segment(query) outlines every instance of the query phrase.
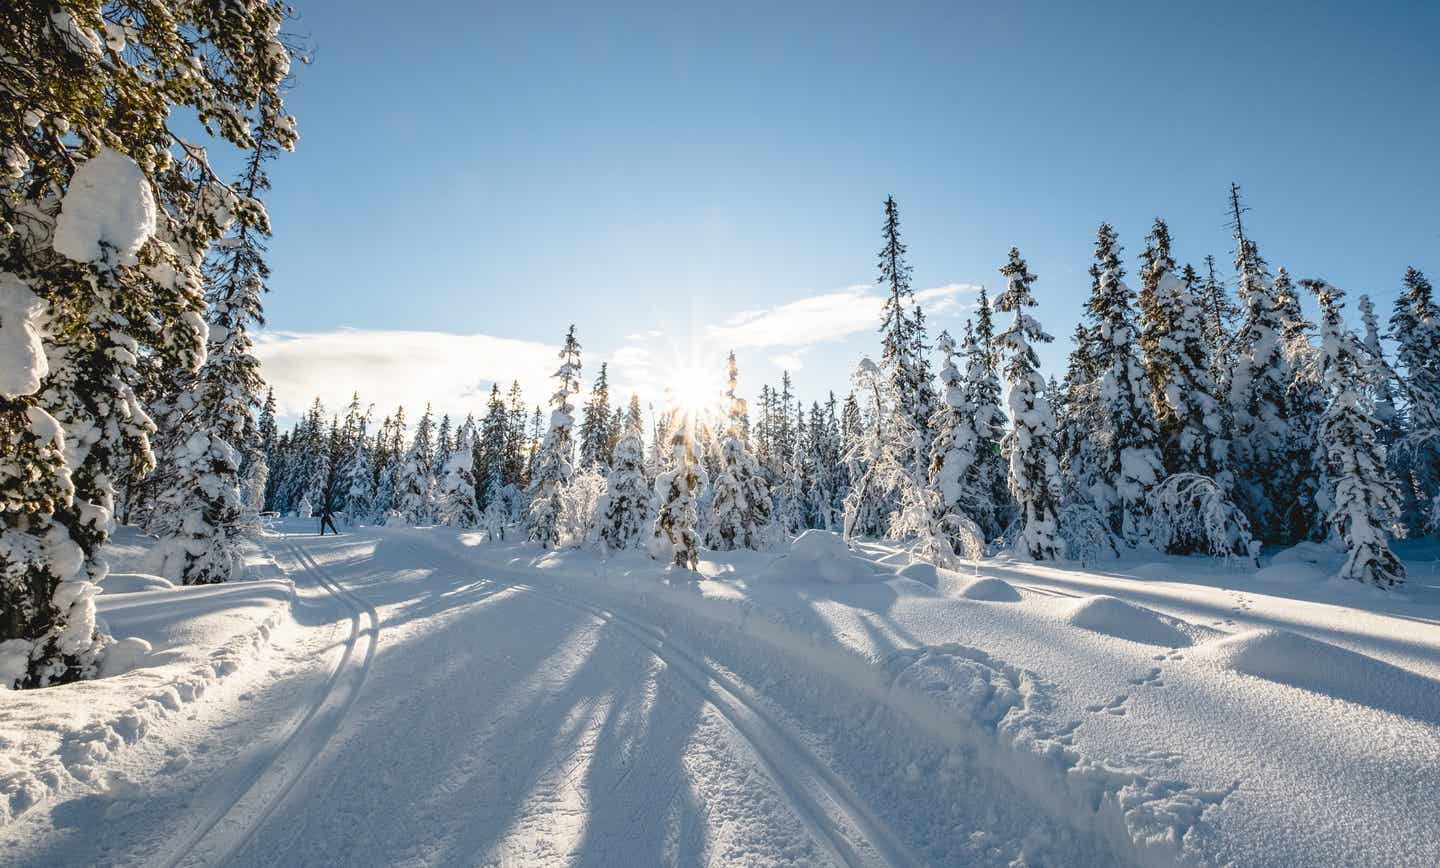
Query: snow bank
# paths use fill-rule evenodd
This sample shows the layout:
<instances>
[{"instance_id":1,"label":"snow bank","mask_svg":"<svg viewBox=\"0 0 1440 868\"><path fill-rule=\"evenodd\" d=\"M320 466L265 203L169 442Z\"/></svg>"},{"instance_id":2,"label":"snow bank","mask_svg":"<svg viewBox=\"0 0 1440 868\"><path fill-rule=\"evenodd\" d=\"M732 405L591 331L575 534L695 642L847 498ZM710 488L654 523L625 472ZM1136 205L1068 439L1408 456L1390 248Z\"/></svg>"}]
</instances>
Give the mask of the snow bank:
<instances>
[{"instance_id":1,"label":"snow bank","mask_svg":"<svg viewBox=\"0 0 1440 868\"><path fill-rule=\"evenodd\" d=\"M5 692L0 703L0 828L74 780L92 785L103 782L116 756L166 722L189 714L186 707L217 687L225 679L262 659L277 629L290 622L294 588L288 579L266 579L178 589L151 575L122 573L108 577L95 601L100 618L112 634L129 637L107 646L99 679L37 690ZM246 561L264 557L250 545ZM134 560L134 553L122 552L119 560Z\"/></svg>"},{"instance_id":2,"label":"snow bank","mask_svg":"<svg viewBox=\"0 0 1440 868\"><path fill-rule=\"evenodd\" d=\"M1097 595L1083 598L1069 607L1063 619L1071 625L1096 632L1144 644L1179 647L1191 645L1191 639L1155 611L1109 596Z\"/></svg>"},{"instance_id":3,"label":"snow bank","mask_svg":"<svg viewBox=\"0 0 1440 868\"><path fill-rule=\"evenodd\" d=\"M1440 682L1354 651L1284 630L1259 629L1244 632L1196 647L1190 655L1218 667L1433 723L1440 723Z\"/></svg>"},{"instance_id":4,"label":"snow bank","mask_svg":"<svg viewBox=\"0 0 1440 868\"><path fill-rule=\"evenodd\" d=\"M939 584L939 576L937 568L932 564L924 562L914 562L900 569L896 575L912 580L932 588L937 588Z\"/></svg>"},{"instance_id":5,"label":"snow bank","mask_svg":"<svg viewBox=\"0 0 1440 868\"><path fill-rule=\"evenodd\" d=\"M821 581L838 584L848 584L882 582L892 575L878 571L872 562L853 553L838 533L818 530L807 530L791 542L788 553L776 559L757 576L759 580L773 582L812 582Z\"/></svg>"},{"instance_id":6,"label":"snow bank","mask_svg":"<svg viewBox=\"0 0 1440 868\"><path fill-rule=\"evenodd\" d=\"M105 594L116 595L158 590L167 590L176 587L173 583L161 576L142 573L110 573L101 583L101 592Z\"/></svg>"},{"instance_id":7,"label":"snow bank","mask_svg":"<svg viewBox=\"0 0 1440 868\"><path fill-rule=\"evenodd\" d=\"M134 264L139 250L155 232L157 213L156 203L147 178L133 159L109 148L102 148L96 155L85 161L77 168L64 195L51 244L57 252L77 262L101 262L107 258L106 247L114 250L121 264Z\"/></svg>"},{"instance_id":8,"label":"snow bank","mask_svg":"<svg viewBox=\"0 0 1440 868\"><path fill-rule=\"evenodd\" d=\"M1291 561L1293 562L1275 563L1255 571L1254 578L1258 581L1279 584L1310 584L1322 582L1335 572L1333 569L1328 571L1308 563Z\"/></svg>"}]
</instances>

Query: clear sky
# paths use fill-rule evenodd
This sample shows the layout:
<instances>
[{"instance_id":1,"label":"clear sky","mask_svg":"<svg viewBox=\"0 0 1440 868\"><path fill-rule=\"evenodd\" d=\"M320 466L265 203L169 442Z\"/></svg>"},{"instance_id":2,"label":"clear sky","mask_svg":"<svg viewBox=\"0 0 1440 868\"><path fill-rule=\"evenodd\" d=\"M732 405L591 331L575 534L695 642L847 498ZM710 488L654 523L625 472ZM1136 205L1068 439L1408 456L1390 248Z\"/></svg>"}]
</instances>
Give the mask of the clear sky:
<instances>
[{"instance_id":1,"label":"clear sky","mask_svg":"<svg viewBox=\"0 0 1440 868\"><path fill-rule=\"evenodd\" d=\"M959 329L975 283L995 288L1009 246L1017 244L1038 276L1039 319L1060 339L1043 360L1058 372L1087 287L1094 228L1105 220L1118 228L1131 275L1152 218L1168 219L1180 261L1231 260L1224 204L1231 179L1240 181L1251 209L1247 226L1272 264L1374 296L1386 315L1407 264L1440 274L1440 4L1433 2L765 3L518 3L300 0L296 29L316 47L288 101L302 131L298 150L274 165L272 279L264 371L291 410L317 390L329 403L357 388L384 413L396 399L457 409L477 405L492 380L521 376L535 401L565 327L576 322L590 379L597 361L610 358L619 387L653 390L679 368L707 367L734 344L748 393L790 367L806 400L845 388L859 354L876 350L874 277L884 196L897 197L917 290L931 290L932 330Z\"/></svg>"}]
</instances>

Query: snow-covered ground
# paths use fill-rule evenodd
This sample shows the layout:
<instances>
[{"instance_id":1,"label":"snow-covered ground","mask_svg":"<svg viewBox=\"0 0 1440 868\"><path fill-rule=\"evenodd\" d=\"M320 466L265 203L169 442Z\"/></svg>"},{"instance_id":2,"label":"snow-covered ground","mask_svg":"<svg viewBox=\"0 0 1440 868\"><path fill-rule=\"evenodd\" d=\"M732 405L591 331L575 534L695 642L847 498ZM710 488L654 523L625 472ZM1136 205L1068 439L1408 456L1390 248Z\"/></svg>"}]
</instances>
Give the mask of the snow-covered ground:
<instances>
[{"instance_id":1,"label":"snow-covered ground","mask_svg":"<svg viewBox=\"0 0 1440 868\"><path fill-rule=\"evenodd\" d=\"M364 865L523 864L967 865L972 864L1440 864L1440 549L1402 545L1412 582L1401 595L1327 581L1339 558L1319 546L1266 555L1262 568L1156 556L1058 568L990 559L962 575L915 563L895 547L867 543L852 554L835 538L809 534L784 553L706 553L694 585L637 553L602 561L593 551L548 552L442 528L355 530L319 539L311 522L289 521L255 542L245 580L207 588L172 588L147 576L146 540L122 532L111 553L116 570L97 602L112 635L138 638L103 680L38 691L0 693L0 864L331 864Z\"/></svg>"}]
</instances>

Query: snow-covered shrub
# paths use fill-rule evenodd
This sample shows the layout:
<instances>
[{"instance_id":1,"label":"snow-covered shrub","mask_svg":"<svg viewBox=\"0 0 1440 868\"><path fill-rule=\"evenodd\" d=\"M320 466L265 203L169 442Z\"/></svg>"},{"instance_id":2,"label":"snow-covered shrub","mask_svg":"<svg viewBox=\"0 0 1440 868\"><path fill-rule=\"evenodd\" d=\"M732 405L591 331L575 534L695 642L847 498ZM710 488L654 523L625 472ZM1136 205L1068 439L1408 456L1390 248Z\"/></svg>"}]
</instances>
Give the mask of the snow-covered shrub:
<instances>
[{"instance_id":1,"label":"snow-covered shrub","mask_svg":"<svg viewBox=\"0 0 1440 868\"><path fill-rule=\"evenodd\" d=\"M1181 473L1168 477L1150 493L1149 500L1152 543L1158 548L1171 554L1187 554L1202 552L1218 557L1232 558L1237 557L1252 558L1258 545L1252 536L1249 521L1241 510L1232 503L1222 488L1212 478L1192 473Z\"/></svg>"},{"instance_id":2,"label":"snow-covered shrub","mask_svg":"<svg viewBox=\"0 0 1440 868\"><path fill-rule=\"evenodd\" d=\"M313 518L313 507L307 493L301 497L296 509L297 518Z\"/></svg>"},{"instance_id":3,"label":"snow-covered shrub","mask_svg":"<svg viewBox=\"0 0 1440 868\"><path fill-rule=\"evenodd\" d=\"M1064 543L1067 556L1082 563L1103 558L1113 558L1118 556L1116 539L1105 516L1091 504L1085 501L1072 499L1061 504L1058 517L1058 536Z\"/></svg>"},{"instance_id":4,"label":"snow-covered shrub","mask_svg":"<svg viewBox=\"0 0 1440 868\"><path fill-rule=\"evenodd\" d=\"M597 539L597 512L606 493L606 477L601 474L598 465L592 464L560 485L559 537L561 546L577 547Z\"/></svg>"}]
</instances>

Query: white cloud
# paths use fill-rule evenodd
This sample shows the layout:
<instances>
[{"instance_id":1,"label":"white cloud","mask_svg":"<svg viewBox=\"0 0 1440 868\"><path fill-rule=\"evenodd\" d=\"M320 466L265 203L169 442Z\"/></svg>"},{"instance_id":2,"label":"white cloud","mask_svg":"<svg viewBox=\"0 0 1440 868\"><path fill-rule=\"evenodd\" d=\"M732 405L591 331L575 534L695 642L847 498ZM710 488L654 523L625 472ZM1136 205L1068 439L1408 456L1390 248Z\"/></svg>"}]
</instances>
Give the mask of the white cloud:
<instances>
[{"instance_id":1,"label":"white cloud","mask_svg":"<svg viewBox=\"0 0 1440 868\"><path fill-rule=\"evenodd\" d=\"M625 336L626 343L637 343L660 337L664 333L659 330L652 329L645 331L636 333Z\"/></svg>"},{"instance_id":2,"label":"white cloud","mask_svg":"<svg viewBox=\"0 0 1440 868\"><path fill-rule=\"evenodd\" d=\"M770 357L769 360L774 366L782 370L792 372L797 371L804 367L803 356L803 349L791 352L783 353Z\"/></svg>"},{"instance_id":3,"label":"white cloud","mask_svg":"<svg viewBox=\"0 0 1440 868\"><path fill-rule=\"evenodd\" d=\"M738 314L719 326L710 326L706 336L717 344L729 347L785 347L798 348L831 341L842 340L857 333L876 330L879 325L884 298L876 286L856 285L842 290L804 298L767 309ZM953 283L918 291L914 295L931 316L963 309L959 297L979 290L977 285ZM799 361L794 353L779 357Z\"/></svg>"},{"instance_id":4,"label":"white cloud","mask_svg":"<svg viewBox=\"0 0 1440 868\"><path fill-rule=\"evenodd\" d=\"M265 380L274 388L280 416L297 416L317 396L332 413L344 407L357 390L363 403L374 404L377 416L389 414L402 403L413 421L428 401L438 413L482 415L492 382L499 382L503 392L514 379L520 382L528 404L544 403L549 393L548 377L556 366L557 346L478 334L466 335L441 332L342 329L330 332L308 333L268 331L258 335L255 349Z\"/></svg>"}]
</instances>

